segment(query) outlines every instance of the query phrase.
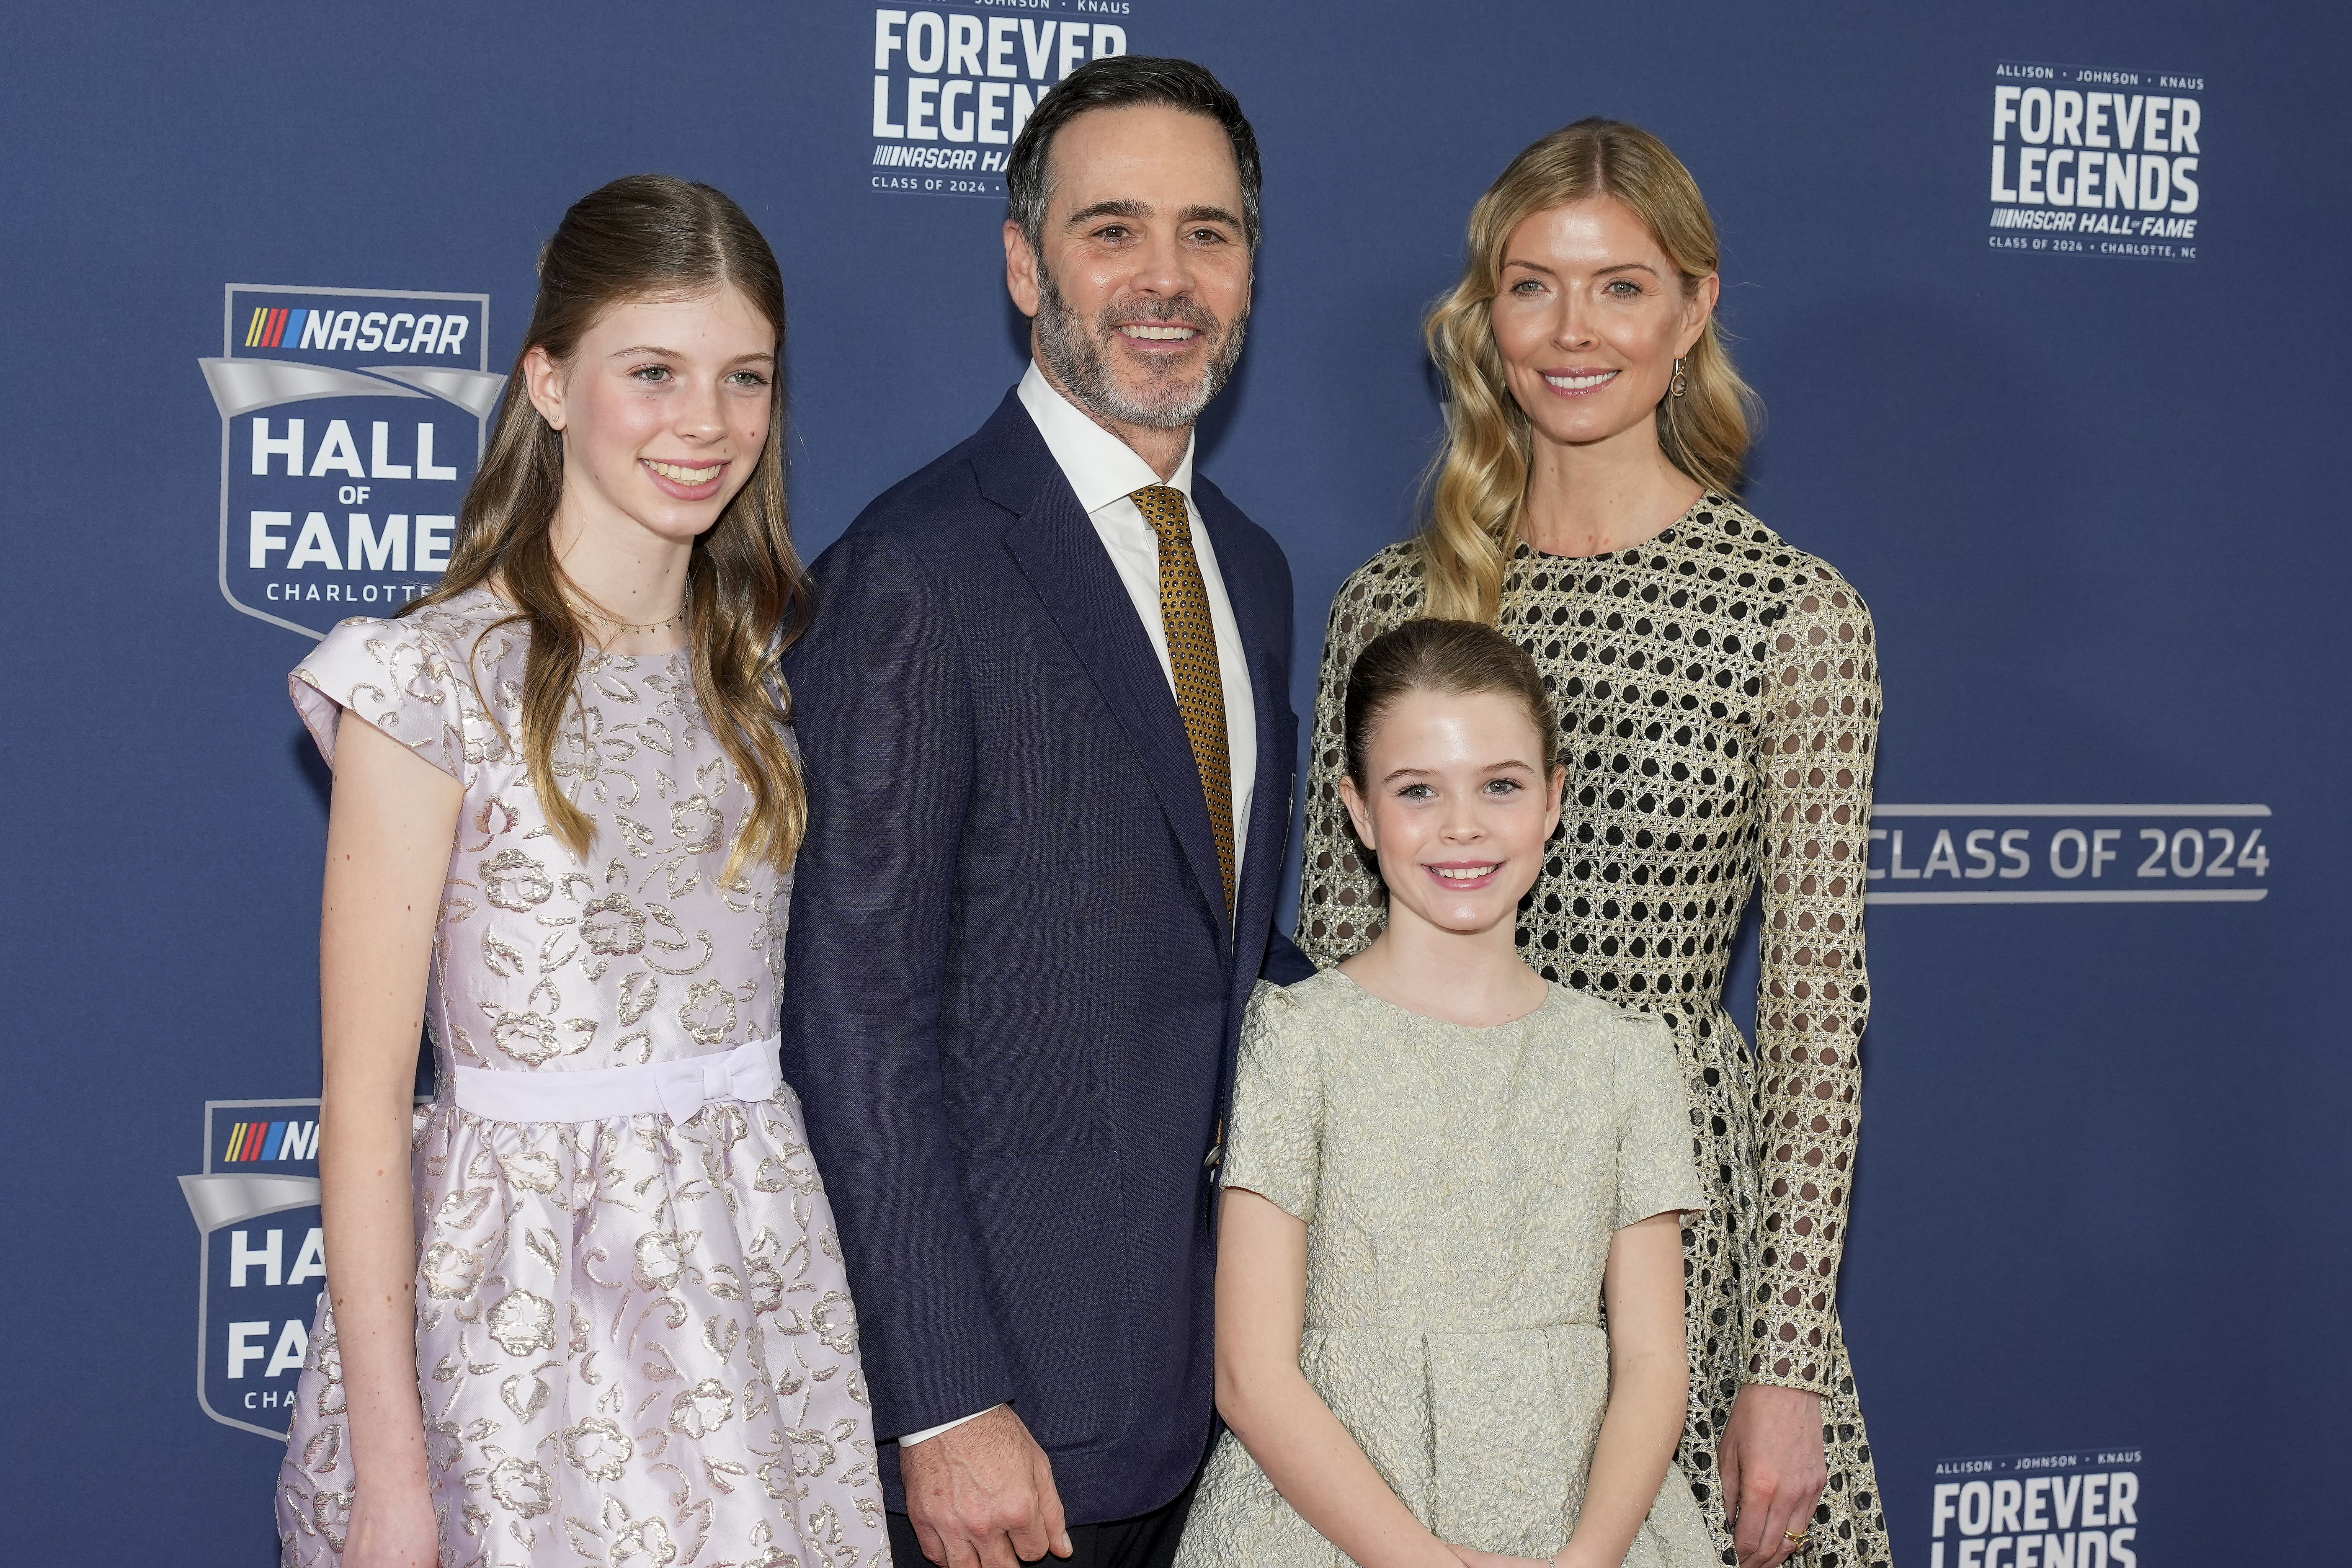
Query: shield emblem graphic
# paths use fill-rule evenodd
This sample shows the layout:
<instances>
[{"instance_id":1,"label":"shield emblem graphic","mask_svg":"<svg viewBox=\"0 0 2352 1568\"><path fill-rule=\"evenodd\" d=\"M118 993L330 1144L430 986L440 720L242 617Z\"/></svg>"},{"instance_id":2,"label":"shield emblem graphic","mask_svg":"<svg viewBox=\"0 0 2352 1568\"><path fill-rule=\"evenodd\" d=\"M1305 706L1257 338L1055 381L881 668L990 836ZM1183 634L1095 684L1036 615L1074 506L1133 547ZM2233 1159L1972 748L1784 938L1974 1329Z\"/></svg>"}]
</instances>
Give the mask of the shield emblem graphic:
<instances>
[{"instance_id":1,"label":"shield emblem graphic","mask_svg":"<svg viewBox=\"0 0 2352 1568\"><path fill-rule=\"evenodd\" d=\"M388 616L431 587L446 565L459 502L473 475L505 377L487 371L488 295L230 285L226 289L223 356L199 361L222 419L219 582L226 599L240 612L315 637L352 616Z\"/></svg>"},{"instance_id":2,"label":"shield emblem graphic","mask_svg":"<svg viewBox=\"0 0 2352 1568\"><path fill-rule=\"evenodd\" d=\"M179 1180L202 1237L198 1303L197 1391L201 1407L215 1420L281 1442L287 1432L318 1301L326 1283L317 1162L318 1099L206 1102L205 1171Z\"/></svg>"}]
</instances>

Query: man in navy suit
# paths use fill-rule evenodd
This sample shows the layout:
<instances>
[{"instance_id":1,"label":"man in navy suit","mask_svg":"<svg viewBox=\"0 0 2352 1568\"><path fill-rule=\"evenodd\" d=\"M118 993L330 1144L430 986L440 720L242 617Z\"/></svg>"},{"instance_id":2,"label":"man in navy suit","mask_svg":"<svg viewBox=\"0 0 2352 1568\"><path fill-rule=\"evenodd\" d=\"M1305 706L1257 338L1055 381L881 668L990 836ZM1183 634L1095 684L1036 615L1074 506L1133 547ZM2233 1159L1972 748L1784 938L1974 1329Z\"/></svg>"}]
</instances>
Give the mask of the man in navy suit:
<instances>
[{"instance_id":1,"label":"man in navy suit","mask_svg":"<svg viewBox=\"0 0 2352 1568\"><path fill-rule=\"evenodd\" d=\"M1002 1568L1048 1554L1121 1567L1169 1563L1212 1428L1213 1186L1240 1023L1254 981L1312 973L1271 925L1293 804L1292 584L1281 548L1193 469L1192 426L1241 353L1258 232L1259 153L1236 101L1208 72L1186 61L1117 57L1085 65L1046 96L1017 138L1008 168L1007 286L1033 325L1028 374L975 436L877 500L816 564L817 614L788 665L812 806L794 897L783 1007L784 1071L799 1090L849 1260L898 1561Z\"/></svg>"}]
</instances>

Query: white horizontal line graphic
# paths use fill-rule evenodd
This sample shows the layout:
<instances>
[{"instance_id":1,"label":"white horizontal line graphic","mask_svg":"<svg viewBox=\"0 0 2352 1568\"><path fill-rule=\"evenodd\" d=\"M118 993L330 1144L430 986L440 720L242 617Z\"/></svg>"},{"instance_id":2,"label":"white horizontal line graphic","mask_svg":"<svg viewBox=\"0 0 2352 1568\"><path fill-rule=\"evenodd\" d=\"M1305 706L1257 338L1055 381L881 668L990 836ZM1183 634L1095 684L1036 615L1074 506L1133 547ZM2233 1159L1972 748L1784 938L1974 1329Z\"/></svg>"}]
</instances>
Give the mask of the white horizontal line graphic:
<instances>
[{"instance_id":1,"label":"white horizontal line graphic","mask_svg":"<svg viewBox=\"0 0 2352 1568\"><path fill-rule=\"evenodd\" d=\"M2098 903L2252 903L2265 900L2268 889L2042 889L1868 892L1867 904L2077 904Z\"/></svg>"},{"instance_id":2,"label":"white horizontal line graphic","mask_svg":"<svg viewBox=\"0 0 2352 1568\"><path fill-rule=\"evenodd\" d=\"M2269 805L2253 804L2148 805L2145 804L1876 804L1874 807L1874 817L1987 816L2000 817L2119 816L2137 817L2268 817L2273 815Z\"/></svg>"}]
</instances>

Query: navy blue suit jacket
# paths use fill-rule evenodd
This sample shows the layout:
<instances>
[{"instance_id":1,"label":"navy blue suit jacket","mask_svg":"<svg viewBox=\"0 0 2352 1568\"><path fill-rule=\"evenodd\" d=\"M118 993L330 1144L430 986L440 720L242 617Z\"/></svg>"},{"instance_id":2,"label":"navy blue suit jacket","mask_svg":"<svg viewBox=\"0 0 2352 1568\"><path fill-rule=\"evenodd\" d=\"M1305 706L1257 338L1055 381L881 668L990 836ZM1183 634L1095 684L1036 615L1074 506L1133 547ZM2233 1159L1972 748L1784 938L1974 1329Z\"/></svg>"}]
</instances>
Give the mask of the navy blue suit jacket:
<instances>
[{"instance_id":1,"label":"navy blue suit jacket","mask_svg":"<svg viewBox=\"0 0 2352 1568\"><path fill-rule=\"evenodd\" d=\"M1274 949L1270 978L1296 980L1312 969L1272 928L1293 802L1297 722L1289 706L1293 591L1280 546L1203 479L1193 489L1245 647L1255 704L1257 769L1231 931L1201 780L1169 683L1112 562L1024 408L1010 395L976 436L877 500L815 565L816 613L786 665L812 804L794 891L782 1006L783 1071L799 1091L847 1256L878 1434L887 1439L1010 1402L1048 1453L1071 1523L1126 1519L1167 1503L1194 1473L1213 1426L1213 1154L1248 993ZM902 1509L894 1443L882 1456L889 1505Z\"/></svg>"}]
</instances>

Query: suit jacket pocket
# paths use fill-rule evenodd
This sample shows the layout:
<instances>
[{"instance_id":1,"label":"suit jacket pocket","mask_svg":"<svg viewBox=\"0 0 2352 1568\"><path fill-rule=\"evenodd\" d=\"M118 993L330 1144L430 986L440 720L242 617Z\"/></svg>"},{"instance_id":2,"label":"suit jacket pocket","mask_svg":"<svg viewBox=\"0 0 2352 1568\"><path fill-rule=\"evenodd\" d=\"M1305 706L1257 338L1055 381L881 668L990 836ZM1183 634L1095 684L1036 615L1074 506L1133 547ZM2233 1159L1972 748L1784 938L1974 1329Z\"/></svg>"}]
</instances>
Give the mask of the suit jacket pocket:
<instances>
[{"instance_id":1,"label":"suit jacket pocket","mask_svg":"<svg viewBox=\"0 0 2352 1568\"><path fill-rule=\"evenodd\" d=\"M1016 1410L1041 1446L1058 1454L1113 1447L1133 1422L1133 1369L1121 1161L1117 1150L1077 1150L1005 1159L971 1161L968 1168L982 1252L1016 1385Z\"/></svg>"}]
</instances>

